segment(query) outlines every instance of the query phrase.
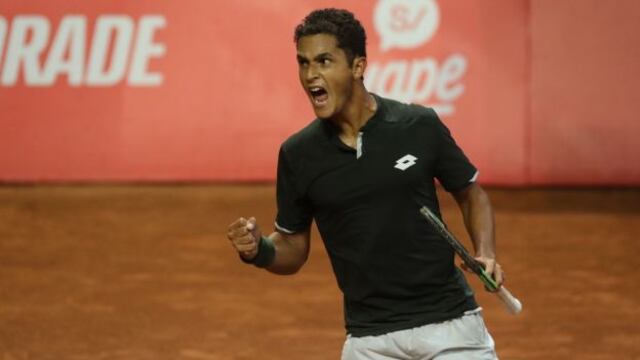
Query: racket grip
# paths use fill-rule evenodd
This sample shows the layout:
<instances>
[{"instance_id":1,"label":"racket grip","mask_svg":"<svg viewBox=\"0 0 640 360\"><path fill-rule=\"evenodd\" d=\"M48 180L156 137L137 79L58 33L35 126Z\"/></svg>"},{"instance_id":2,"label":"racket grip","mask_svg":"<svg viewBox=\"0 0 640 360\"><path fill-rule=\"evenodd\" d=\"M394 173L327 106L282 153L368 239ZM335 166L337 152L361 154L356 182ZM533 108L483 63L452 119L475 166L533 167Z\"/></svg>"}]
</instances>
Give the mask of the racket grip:
<instances>
[{"instance_id":1,"label":"racket grip","mask_svg":"<svg viewBox=\"0 0 640 360\"><path fill-rule=\"evenodd\" d=\"M511 314L516 315L521 312L522 308L521 302L516 298L503 286L501 286L496 293L497 295L502 301L505 305L507 309Z\"/></svg>"}]
</instances>

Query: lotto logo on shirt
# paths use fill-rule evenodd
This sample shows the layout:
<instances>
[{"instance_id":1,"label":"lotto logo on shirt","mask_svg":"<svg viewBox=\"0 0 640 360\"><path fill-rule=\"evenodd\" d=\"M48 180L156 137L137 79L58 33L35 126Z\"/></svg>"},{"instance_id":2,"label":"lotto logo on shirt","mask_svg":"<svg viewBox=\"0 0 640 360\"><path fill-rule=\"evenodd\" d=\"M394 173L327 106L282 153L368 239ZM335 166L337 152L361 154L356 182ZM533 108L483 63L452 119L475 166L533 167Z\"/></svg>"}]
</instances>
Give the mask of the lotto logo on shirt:
<instances>
[{"instance_id":1,"label":"lotto logo on shirt","mask_svg":"<svg viewBox=\"0 0 640 360\"><path fill-rule=\"evenodd\" d=\"M0 86L10 87L22 82L28 86L52 86L58 81L64 81L71 86L85 86L100 87L113 86L124 82L130 86L160 86L163 81L163 73L150 70L150 61L165 55L166 46L154 39L156 32L167 24L163 15L145 15L136 20L128 15L111 14L98 16L93 23L84 15L68 15L63 17L57 26L52 26L52 21L44 15L30 14L16 16L9 21L0 15Z\"/></svg>"},{"instance_id":2,"label":"lotto logo on shirt","mask_svg":"<svg viewBox=\"0 0 640 360\"><path fill-rule=\"evenodd\" d=\"M431 56L415 58L399 57L395 54L388 57L385 53L395 49L399 51L418 50L428 50L427 44L439 31L441 15L437 0L379 0L374 10L374 26L379 35L381 57L388 60L369 63L365 81L366 86L375 93L401 101L422 104L433 108L442 116L453 115L455 111L455 102L464 92L465 87L462 81L467 69L467 58L461 54L453 53L441 59Z\"/></svg>"}]
</instances>

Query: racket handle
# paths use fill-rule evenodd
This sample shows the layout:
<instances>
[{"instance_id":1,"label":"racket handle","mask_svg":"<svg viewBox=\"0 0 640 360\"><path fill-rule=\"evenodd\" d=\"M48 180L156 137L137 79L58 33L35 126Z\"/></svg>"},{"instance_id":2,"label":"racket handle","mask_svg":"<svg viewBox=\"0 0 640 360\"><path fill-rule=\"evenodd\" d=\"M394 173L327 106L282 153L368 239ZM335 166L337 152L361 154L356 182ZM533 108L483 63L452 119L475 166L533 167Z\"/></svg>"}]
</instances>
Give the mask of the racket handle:
<instances>
[{"instance_id":1,"label":"racket handle","mask_svg":"<svg viewBox=\"0 0 640 360\"><path fill-rule=\"evenodd\" d=\"M501 286L496 293L496 294L502 301L505 305L507 309L511 314L516 315L521 312L522 308L521 302L516 298L503 286Z\"/></svg>"}]
</instances>

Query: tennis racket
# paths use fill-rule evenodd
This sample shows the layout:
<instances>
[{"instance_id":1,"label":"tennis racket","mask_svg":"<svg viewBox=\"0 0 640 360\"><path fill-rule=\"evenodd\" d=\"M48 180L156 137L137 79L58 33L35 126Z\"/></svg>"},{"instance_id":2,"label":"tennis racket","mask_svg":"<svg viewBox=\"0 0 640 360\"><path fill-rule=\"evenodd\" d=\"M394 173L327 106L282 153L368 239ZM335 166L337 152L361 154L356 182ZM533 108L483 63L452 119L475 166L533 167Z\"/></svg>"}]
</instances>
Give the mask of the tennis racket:
<instances>
[{"instance_id":1,"label":"tennis racket","mask_svg":"<svg viewBox=\"0 0 640 360\"><path fill-rule=\"evenodd\" d=\"M499 286L496 282L490 275L486 273L483 264L472 257L466 249L447 229L440 219L428 208L423 206L420 210L420 212L445 240L450 244L466 265L470 269L479 277L488 290L496 294L502 301L510 313L515 315L521 312L522 308L521 302L516 298L503 286Z\"/></svg>"}]
</instances>

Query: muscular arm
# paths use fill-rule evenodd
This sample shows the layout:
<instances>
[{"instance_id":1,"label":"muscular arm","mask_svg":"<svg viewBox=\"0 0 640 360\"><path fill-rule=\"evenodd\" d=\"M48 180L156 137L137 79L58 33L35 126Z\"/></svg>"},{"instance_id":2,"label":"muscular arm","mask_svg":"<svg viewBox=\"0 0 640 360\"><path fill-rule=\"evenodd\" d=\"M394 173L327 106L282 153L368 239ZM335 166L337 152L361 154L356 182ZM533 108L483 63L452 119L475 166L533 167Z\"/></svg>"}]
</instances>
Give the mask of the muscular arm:
<instances>
[{"instance_id":1,"label":"muscular arm","mask_svg":"<svg viewBox=\"0 0 640 360\"><path fill-rule=\"evenodd\" d=\"M308 258L310 246L310 229L305 230L294 234L287 234L279 232L272 233L269 237L272 241L276 249L276 253L275 258L272 264L265 269L271 272L282 275L288 275L297 273L304 264Z\"/></svg>"},{"instance_id":2,"label":"muscular arm","mask_svg":"<svg viewBox=\"0 0 640 360\"><path fill-rule=\"evenodd\" d=\"M308 228L293 234L287 234L280 232L274 232L267 237L275 249L275 255L271 263L265 269L276 274L284 275L295 274L304 264L308 257L310 245L310 229ZM248 219L240 218L231 224L228 229L227 236L233 246L244 260L248 262L254 261L259 254L262 233L254 217ZM264 249L261 251L268 251L264 254L269 254L269 249Z\"/></svg>"},{"instance_id":3,"label":"muscular arm","mask_svg":"<svg viewBox=\"0 0 640 360\"><path fill-rule=\"evenodd\" d=\"M472 240L474 248L476 252L476 259L485 265L485 270L494 277L498 284L502 284L504 280L504 274L500 266L496 261L496 246L495 242L493 210L487 193L478 184L474 182L467 187L453 194L461 210L466 228Z\"/></svg>"},{"instance_id":4,"label":"muscular arm","mask_svg":"<svg viewBox=\"0 0 640 360\"><path fill-rule=\"evenodd\" d=\"M478 257L486 257L494 259L496 255L495 246L494 225L493 210L487 193L482 189L480 185L474 182L462 190L452 193L461 210L466 228L472 240L474 248Z\"/></svg>"}]
</instances>

